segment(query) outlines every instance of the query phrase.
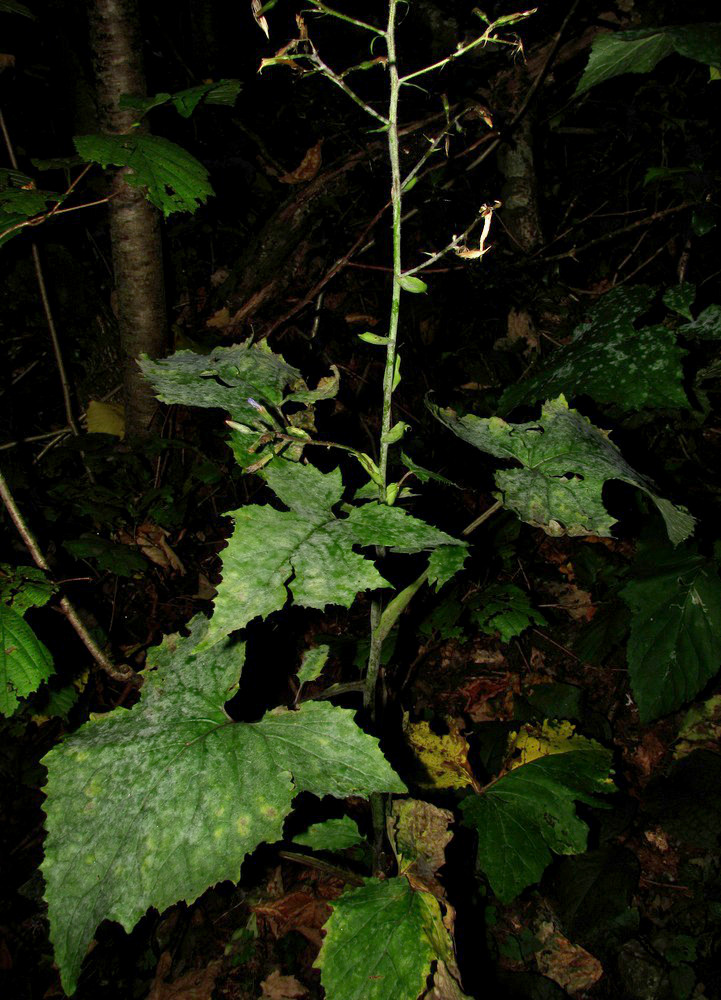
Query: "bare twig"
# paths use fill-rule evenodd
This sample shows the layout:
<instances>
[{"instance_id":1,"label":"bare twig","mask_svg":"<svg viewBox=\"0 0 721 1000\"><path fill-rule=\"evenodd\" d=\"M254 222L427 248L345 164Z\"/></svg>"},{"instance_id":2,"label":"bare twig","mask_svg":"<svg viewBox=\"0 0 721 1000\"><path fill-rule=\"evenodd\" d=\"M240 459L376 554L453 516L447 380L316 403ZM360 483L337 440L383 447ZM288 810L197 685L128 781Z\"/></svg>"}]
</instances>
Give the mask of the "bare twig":
<instances>
[{"instance_id":1,"label":"bare twig","mask_svg":"<svg viewBox=\"0 0 721 1000\"><path fill-rule=\"evenodd\" d=\"M74 606L67 597L62 596L59 603L61 610L99 667L113 679L119 681L140 683L141 679L129 665L117 666L104 654L90 634ZM50 568L35 538L21 514L4 477L0 472L0 495L11 518L36 566L46 572L50 573Z\"/></svg>"}]
</instances>

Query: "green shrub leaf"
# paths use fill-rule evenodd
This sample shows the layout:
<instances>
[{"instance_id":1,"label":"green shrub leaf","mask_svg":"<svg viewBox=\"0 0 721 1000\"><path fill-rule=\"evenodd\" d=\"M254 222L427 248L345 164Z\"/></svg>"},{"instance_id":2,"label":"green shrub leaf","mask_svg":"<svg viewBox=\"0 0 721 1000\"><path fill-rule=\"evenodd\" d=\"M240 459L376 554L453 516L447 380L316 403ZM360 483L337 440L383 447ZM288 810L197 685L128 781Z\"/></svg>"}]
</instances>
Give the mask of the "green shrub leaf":
<instances>
[{"instance_id":1,"label":"green shrub leaf","mask_svg":"<svg viewBox=\"0 0 721 1000\"><path fill-rule=\"evenodd\" d=\"M699 23L690 25L628 30L600 36L594 39L588 63L575 93L576 97L597 85L621 74L651 72L662 59L674 52L707 65L718 67L721 63L721 25L714 23Z\"/></svg>"},{"instance_id":2,"label":"green shrub leaf","mask_svg":"<svg viewBox=\"0 0 721 1000\"><path fill-rule=\"evenodd\" d=\"M480 607L471 613L471 617L483 632L487 634L499 633L502 642L508 642L533 624L547 625L546 619L532 607L528 595L514 584L500 583L486 587L480 596Z\"/></svg>"},{"instance_id":3,"label":"green shrub leaf","mask_svg":"<svg viewBox=\"0 0 721 1000\"><path fill-rule=\"evenodd\" d=\"M653 574L631 581L620 593L632 611L631 631L627 652L630 682L642 722L647 723L678 708L695 696L718 671L721 664L721 582L713 565L700 556L680 552L677 557L671 556L656 566Z\"/></svg>"},{"instance_id":4,"label":"green shrub leaf","mask_svg":"<svg viewBox=\"0 0 721 1000\"><path fill-rule=\"evenodd\" d=\"M469 414L459 419L455 411L427 403L432 413L459 437L483 451L504 459L515 458L524 468L497 472L495 479L505 505L514 511L523 521L542 528L549 536L595 534L608 537L615 519L610 516L602 503L602 489L607 480L618 479L636 487L648 495L662 514L670 540L676 545L692 533L695 520L683 509L656 495L652 482L629 466L606 432L596 427L578 411L569 408L564 397L543 404L541 419L523 424L510 424L497 417L481 418Z\"/></svg>"},{"instance_id":5,"label":"green shrub leaf","mask_svg":"<svg viewBox=\"0 0 721 1000\"><path fill-rule=\"evenodd\" d=\"M4 604L0 604L0 714L8 716L14 713L19 704L19 698L25 697L35 691L53 672L53 659L45 645L38 639L30 626L15 609Z\"/></svg>"},{"instance_id":6,"label":"green shrub leaf","mask_svg":"<svg viewBox=\"0 0 721 1000\"><path fill-rule=\"evenodd\" d=\"M520 405L554 397L562 392L569 398L576 395L588 395L599 403L612 404L627 412L636 412L641 408L678 408L690 406L682 386L683 374L681 363L686 351L678 345L675 332L661 325L636 329L633 324L637 317L647 310L655 295L655 289L640 285L615 288L600 299L589 313L585 322L575 329L572 342L553 351L543 365L527 379L506 389L499 402L499 412L504 415Z\"/></svg>"},{"instance_id":7,"label":"green shrub leaf","mask_svg":"<svg viewBox=\"0 0 721 1000\"><path fill-rule=\"evenodd\" d=\"M616 791L609 779L611 752L598 746L540 757L512 770L480 794L467 797L461 804L464 824L476 830L478 835L478 864L487 876L494 892L502 902L508 902L529 885L538 882L552 858L552 853L563 855L580 853L586 849L588 825L576 815L574 801L591 805L600 805L596 795Z\"/></svg>"},{"instance_id":8,"label":"green shrub leaf","mask_svg":"<svg viewBox=\"0 0 721 1000\"><path fill-rule=\"evenodd\" d=\"M325 936L316 964L321 970L321 981L328 997L346 1000L416 1000L424 990L432 959L439 957L434 924L440 922L440 908L436 898L425 892L416 892L403 876L382 881L367 879L365 885L346 892L332 904L332 914L325 926Z\"/></svg>"},{"instance_id":9,"label":"green shrub leaf","mask_svg":"<svg viewBox=\"0 0 721 1000\"><path fill-rule=\"evenodd\" d=\"M147 199L167 216L175 212L193 212L213 194L206 168L186 150L165 138L141 133L122 135L97 134L73 137L76 150L86 161L98 163L102 166L130 167L131 172L125 178L132 186L147 187Z\"/></svg>"},{"instance_id":10,"label":"green shrub leaf","mask_svg":"<svg viewBox=\"0 0 721 1000\"><path fill-rule=\"evenodd\" d=\"M222 708L235 689L243 664L243 646L229 641L203 656L197 650L208 624L200 615L191 623L189 639L171 635L151 653L140 703L130 711L120 708L90 721L43 758L48 769L46 858L43 864L52 940L65 991L73 993L85 951L99 922L113 919L129 931L150 905L161 911L178 900L193 901L211 885L225 879L238 880L242 861L258 844L279 839L294 796L301 791L340 797L406 790L378 748L377 740L357 728L352 712L324 703L305 703L299 711L274 710L254 724L234 723Z\"/></svg>"},{"instance_id":11,"label":"green shrub leaf","mask_svg":"<svg viewBox=\"0 0 721 1000\"><path fill-rule=\"evenodd\" d=\"M266 482L289 511L279 511L269 506L246 506L230 513L236 525L223 556L224 576L219 588L205 644L210 645L259 616L264 618L285 605L289 589L295 604L323 610L328 603L348 607L361 590L390 586L370 560L353 551L353 546L385 546L410 553L443 545L466 545L399 509L379 504L367 504L352 509L348 518L337 518L331 508L341 500L343 485L339 468L325 474L313 467L276 460L263 471Z\"/></svg>"},{"instance_id":12,"label":"green shrub leaf","mask_svg":"<svg viewBox=\"0 0 721 1000\"><path fill-rule=\"evenodd\" d=\"M355 823L348 815L337 819L330 819L320 823L311 825L305 832L298 835L293 838L294 843L316 850L338 851L347 849L362 843L364 839Z\"/></svg>"}]
</instances>

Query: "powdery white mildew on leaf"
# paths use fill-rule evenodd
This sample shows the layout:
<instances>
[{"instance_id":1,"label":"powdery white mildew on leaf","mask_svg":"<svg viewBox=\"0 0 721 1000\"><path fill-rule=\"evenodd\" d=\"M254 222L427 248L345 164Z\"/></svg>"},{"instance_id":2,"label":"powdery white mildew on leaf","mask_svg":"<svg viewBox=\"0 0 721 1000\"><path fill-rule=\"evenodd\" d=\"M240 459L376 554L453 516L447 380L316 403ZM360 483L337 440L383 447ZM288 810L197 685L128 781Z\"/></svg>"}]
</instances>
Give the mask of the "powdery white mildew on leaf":
<instances>
[{"instance_id":1,"label":"powdery white mildew on leaf","mask_svg":"<svg viewBox=\"0 0 721 1000\"><path fill-rule=\"evenodd\" d=\"M365 885L348 891L332 903L332 913L324 928L325 936L316 964L321 970L321 981L328 997L346 1000L416 1000L424 990L433 959L446 957L445 951L449 946L445 938L438 901L428 893L415 891L403 876L382 881L367 879Z\"/></svg>"},{"instance_id":2,"label":"powdery white mildew on leaf","mask_svg":"<svg viewBox=\"0 0 721 1000\"><path fill-rule=\"evenodd\" d=\"M43 868L52 940L65 991L73 993L84 955L97 925L105 919L118 921L128 932L151 905L161 911L178 900L193 901L209 887L224 879L238 880L243 859L261 843L279 839L294 796L301 791L340 797L406 790L372 738L355 725L352 712L324 703L306 703L297 711L274 710L254 724L232 722L222 707L234 692L243 663L243 646L227 640L205 655L197 653L208 623L201 615L192 622L190 638L169 637L151 653L140 703L130 710L120 708L88 722L43 758L48 770L45 805L47 836Z\"/></svg>"},{"instance_id":3,"label":"powdery white mildew on leaf","mask_svg":"<svg viewBox=\"0 0 721 1000\"><path fill-rule=\"evenodd\" d=\"M649 308L655 296L655 289L640 285L613 289L598 300L585 321L575 329L571 343L554 350L540 368L527 379L506 389L500 400L499 411L503 416L519 405L554 397L563 392L567 398L577 395L588 395L599 403L612 404L627 412L636 412L641 408L690 408L683 387L682 360L686 352L678 345L675 332L661 325L635 329L634 321Z\"/></svg>"},{"instance_id":4,"label":"powdery white mildew on leaf","mask_svg":"<svg viewBox=\"0 0 721 1000\"><path fill-rule=\"evenodd\" d=\"M464 799L461 804L464 824L476 830L478 837L478 864L488 878L492 889L502 902L509 902L526 887L539 881L554 853L563 855L581 853L586 849L588 826L576 814L575 801L598 807L597 795L615 791L615 786L608 780L612 753L601 746L544 756L513 769L481 793Z\"/></svg>"},{"instance_id":5,"label":"powdery white mildew on leaf","mask_svg":"<svg viewBox=\"0 0 721 1000\"><path fill-rule=\"evenodd\" d=\"M390 586L368 558L353 551L353 546L382 546L411 553L444 545L462 546L466 544L396 508L378 504L366 504L352 509L348 517L338 518L331 509L341 500L343 485L339 468L325 474L316 468L275 460L262 473L270 488L289 511L279 511L269 506L247 506L230 513L236 525L223 556L224 575L215 602L215 611L205 644L210 645L259 616L264 618L285 605L289 590L295 604L320 609L331 603L348 607L360 591Z\"/></svg>"},{"instance_id":6,"label":"powdery white mildew on leaf","mask_svg":"<svg viewBox=\"0 0 721 1000\"><path fill-rule=\"evenodd\" d=\"M155 360L143 355L140 361L140 367L161 401L170 404L204 407L217 407L228 411L235 420L255 423L262 414L258 404L281 405L285 388L300 380L300 372L285 362L281 355L273 353L267 347L247 341L228 347L217 347L208 356L185 350L177 352L167 358Z\"/></svg>"},{"instance_id":7,"label":"powdery white mildew on leaf","mask_svg":"<svg viewBox=\"0 0 721 1000\"><path fill-rule=\"evenodd\" d=\"M569 408L564 397L544 403L540 419L523 424L510 424L498 417L484 418L469 415L459 418L454 411L427 403L435 416L458 436L479 449L498 458L517 460L523 468L498 471L494 477L504 504L515 512L518 517L553 536L610 535L614 521L602 503L602 492L605 481L618 479L642 490L654 503L663 517L669 537L675 545L692 534L695 521L684 508L676 507L656 493L651 481L634 470L625 460L606 432L596 427L578 411Z\"/></svg>"},{"instance_id":8,"label":"powdery white mildew on leaf","mask_svg":"<svg viewBox=\"0 0 721 1000\"><path fill-rule=\"evenodd\" d=\"M629 678L642 722L648 723L677 709L695 696L718 671L721 664L721 582L714 566L700 556L681 553L678 558L671 557L656 566L653 573L633 580L620 593L632 611L631 632L627 647Z\"/></svg>"}]
</instances>

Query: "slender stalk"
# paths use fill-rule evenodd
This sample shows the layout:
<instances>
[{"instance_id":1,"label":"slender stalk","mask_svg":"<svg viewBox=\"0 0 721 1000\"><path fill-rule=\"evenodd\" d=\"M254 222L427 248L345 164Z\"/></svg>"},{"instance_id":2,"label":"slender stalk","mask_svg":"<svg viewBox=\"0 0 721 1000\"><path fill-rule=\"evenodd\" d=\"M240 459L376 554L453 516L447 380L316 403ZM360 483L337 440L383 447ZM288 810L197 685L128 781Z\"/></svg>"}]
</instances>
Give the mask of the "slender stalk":
<instances>
[{"instance_id":1,"label":"slender stalk","mask_svg":"<svg viewBox=\"0 0 721 1000\"><path fill-rule=\"evenodd\" d=\"M389 444L386 439L391 428L393 383L396 366L402 271L401 246L402 186L398 132L398 110L400 86L396 49L395 29L397 0L389 0L386 40L388 60L389 83L388 148L391 176L392 230L393 281L383 384L383 409L378 467L381 482L380 487L381 501L385 500L387 477ZM375 717L376 690L380 666L383 641L377 634L381 618L381 605L377 599L371 606L371 638L364 693L364 706L369 710L371 717Z\"/></svg>"},{"instance_id":2,"label":"slender stalk","mask_svg":"<svg viewBox=\"0 0 721 1000\"><path fill-rule=\"evenodd\" d=\"M367 30L381 37L385 34L384 30L340 12L329 6L319 0L309 0L318 11L335 17L365 30Z\"/></svg>"},{"instance_id":3,"label":"slender stalk","mask_svg":"<svg viewBox=\"0 0 721 1000\"><path fill-rule=\"evenodd\" d=\"M99 667L115 680L127 682L139 682L140 678L129 665L117 666L102 652L88 631L74 606L64 595L59 602L61 610ZM50 572L50 567L19 509L4 477L0 471L0 496L7 509L9 514L36 566L46 572Z\"/></svg>"}]
</instances>

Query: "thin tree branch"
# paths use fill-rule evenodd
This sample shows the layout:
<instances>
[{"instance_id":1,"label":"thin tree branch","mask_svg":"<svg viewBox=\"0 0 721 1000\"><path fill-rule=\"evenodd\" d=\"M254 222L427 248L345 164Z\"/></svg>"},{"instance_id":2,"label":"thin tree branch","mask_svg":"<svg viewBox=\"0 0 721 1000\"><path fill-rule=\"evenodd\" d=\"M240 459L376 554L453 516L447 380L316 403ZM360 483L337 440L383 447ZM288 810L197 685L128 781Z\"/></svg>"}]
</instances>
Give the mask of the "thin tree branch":
<instances>
[{"instance_id":1,"label":"thin tree branch","mask_svg":"<svg viewBox=\"0 0 721 1000\"><path fill-rule=\"evenodd\" d=\"M140 683L141 679L129 665L117 666L104 654L90 634L74 606L67 597L62 596L59 603L61 610L99 667L113 679L119 681ZM4 477L0 471L0 495L13 522L36 566L46 572L50 573L50 567L33 535L19 510L12 494Z\"/></svg>"}]
</instances>

